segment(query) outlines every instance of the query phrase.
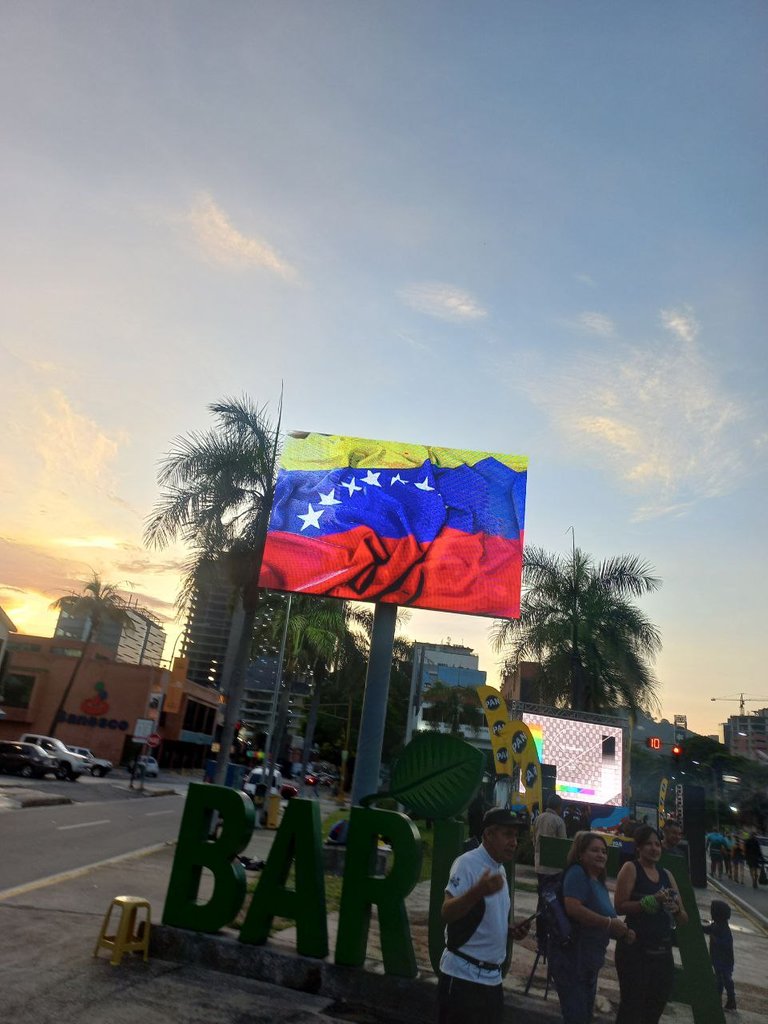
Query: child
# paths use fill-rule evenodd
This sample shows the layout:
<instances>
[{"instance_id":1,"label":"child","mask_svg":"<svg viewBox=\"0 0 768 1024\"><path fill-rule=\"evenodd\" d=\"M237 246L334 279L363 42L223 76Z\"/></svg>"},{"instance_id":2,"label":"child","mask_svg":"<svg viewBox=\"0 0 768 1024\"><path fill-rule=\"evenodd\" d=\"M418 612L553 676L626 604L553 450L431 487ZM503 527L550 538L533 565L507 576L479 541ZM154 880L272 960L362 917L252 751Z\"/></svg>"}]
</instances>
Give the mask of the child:
<instances>
[{"instance_id":1,"label":"child","mask_svg":"<svg viewBox=\"0 0 768 1024\"><path fill-rule=\"evenodd\" d=\"M713 900L711 904L711 923L703 927L703 931L710 936L709 944L710 954L717 982L719 995L725 989L727 997L725 1009L736 1010L735 990L732 976L734 964L733 937L728 923L731 913L730 905L720 900Z\"/></svg>"}]
</instances>

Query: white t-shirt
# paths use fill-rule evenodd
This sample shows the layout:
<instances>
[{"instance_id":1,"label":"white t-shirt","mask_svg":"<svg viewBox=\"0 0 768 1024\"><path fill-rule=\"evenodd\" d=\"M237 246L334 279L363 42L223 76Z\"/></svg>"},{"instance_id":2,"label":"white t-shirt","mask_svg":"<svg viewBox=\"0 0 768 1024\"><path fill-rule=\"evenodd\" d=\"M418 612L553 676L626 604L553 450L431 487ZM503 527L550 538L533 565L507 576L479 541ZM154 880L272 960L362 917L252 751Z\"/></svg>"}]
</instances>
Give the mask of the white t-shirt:
<instances>
[{"instance_id":1,"label":"white t-shirt","mask_svg":"<svg viewBox=\"0 0 768 1024\"><path fill-rule=\"evenodd\" d=\"M503 875L504 884L500 891L485 897L485 912L477 929L468 941L460 947L462 951L478 960L501 965L506 957L510 907L510 898L504 866L494 861L482 845L458 857L452 866L446 892L452 897L461 896L477 882L486 870ZM445 948L440 961L440 970L447 975L490 986L501 984L500 968L485 970L469 963Z\"/></svg>"},{"instance_id":2,"label":"white t-shirt","mask_svg":"<svg viewBox=\"0 0 768 1024\"><path fill-rule=\"evenodd\" d=\"M566 839L566 827L563 819L552 810L546 810L539 815L533 824L534 838L534 848L535 870L537 874L554 875L559 874L562 869L546 867L540 864L540 840L542 836Z\"/></svg>"}]
</instances>

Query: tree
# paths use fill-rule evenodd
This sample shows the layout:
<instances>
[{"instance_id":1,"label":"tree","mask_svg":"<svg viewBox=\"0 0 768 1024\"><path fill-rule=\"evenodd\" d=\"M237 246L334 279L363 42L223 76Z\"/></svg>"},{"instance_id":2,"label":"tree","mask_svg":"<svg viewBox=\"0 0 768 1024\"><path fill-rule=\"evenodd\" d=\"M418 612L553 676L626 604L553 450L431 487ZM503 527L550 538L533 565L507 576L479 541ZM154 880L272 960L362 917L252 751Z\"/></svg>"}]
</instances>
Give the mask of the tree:
<instances>
[{"instance_id":1,"label":"tree","mask_svg":"<svg viewBox=\"0 0 768 1024\"><path fill-rule=\"evenodd\" d=\"M99 575L94 572L92 578L84 584L82 593L66 595L59 598L50 605L51 610L63 611L73 617L84 619L87 623L87 631L81 652L58 704L47 735L54 736L60 716L92 644L97 641L100 627L107 622L115 623L129 630L133 630L133 623L128 613L126 604L114 585L103 583Z\"/></svg>"},{"instance_id":2,"label":"tree","mask_svg":"<svg viewBox=\"0 0 768 1024\"><path fill-rule=\"evenodd\" d=\"M521 619L496 621L491 631L494 649L505 653L508 666L528 658L540 662L543 695L551 704L595 712L625 706L633 713L657 708L656 682L650 666L661 648L660 632L631 599L655 591L661 584L648 565L632 555L620 555L595 564L591 556L574 547L571 557L563 558L533 546L525 549Z\"/></svg>"},{"instance_id":3,"label":"tree","mask_svg":"<svg viewBox=\"0 0 768 1024\"><path fill-rule=\"evenodd\" d=\"M440 724L449 724L451 735L463 735L461 726L465 725L475 729L482 725L484 720L483 714L476 690L469 687L446 684L438 680L428 686L423 695L423 719L436 729Z\"/></svg>"},{"instance_id":4,"label":"tree","mask_svg":"<svg viewBox=\"0 0 768 1024\"><path fill-rule=\"evenodd\" d=\"M276 425L269 419L265 406L256 407L248 397L226 399L208 407L217 420L214 429L177 438L162 463L157 479L163 492L145 526L145 541L160 548L178 539L192 548L179 602L184 606L194 591L199 571L212 562L220 562L226 567L237 601L242 602L243 616L230 678L224 682L227 701L214 781L223 783L241 703L255 620L261 597L258 582L276 480L280 448L281 398Z\"/></svg>"}]
</instances>

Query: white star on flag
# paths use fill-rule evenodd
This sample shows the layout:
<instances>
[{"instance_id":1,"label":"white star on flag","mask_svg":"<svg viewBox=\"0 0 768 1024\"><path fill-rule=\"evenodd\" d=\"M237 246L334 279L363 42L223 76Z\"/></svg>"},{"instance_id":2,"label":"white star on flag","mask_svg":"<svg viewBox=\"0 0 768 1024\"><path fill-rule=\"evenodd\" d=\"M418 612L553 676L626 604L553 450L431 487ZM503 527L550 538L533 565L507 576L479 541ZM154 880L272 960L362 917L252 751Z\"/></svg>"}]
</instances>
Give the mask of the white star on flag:
<instances>
[{"instance_id":1,"label":"white star on flag","mask_svg":"<svg viewBox=\"0 0 768 1024\"><path fill-rule=\"evenodd\" d=\"M330 506L342 503L337 499L335 499L334 493L335 489L333 487L330 492L326 493L320 492L320 505Z\"/></svg>"},{"instance_id":2,"label":"white star on flag","mask_svg":"<svg viewBox=\"0 0 768 1024\"><path fill-rule=\"evenodd\" d=\"M304 531L307 527L312 526L319 529L319 519L325 510L323 509L314 510L311 503L308 506L308 512L304 515L299 514L298 518L304 521L300 531Z\"/></svg>"},{"instance_id":3,"label":"white star on flag","mask_svg":"<svg viewBox=\"0 0 768 1024\"><path fill-rule=\"evenodd\" d=\"M390 486L397 482L405 485L409 482L402 478L398 472L394 477L391 478L390 482Z\"/></svg>"},{"instance_id":4,"label":"white star on flag","mask_svg":"<svg viewBox=\"0 0 768 1024\"><path fill-rule=\"evenodd\" d=\"M356 485L354 478L349 481L342 481L340 485L348 489L350 498L355 491L362 491L362 488Z\"/></svg>"},{"instance_id":5,"label":"white star on flag","mask_svg":"<svg viewBox=\"0 0 768 1024\"><path fill-rule=\"evenodd\" d=\"M362 478L361 482L367 484L374 486L379 487L381 486L379 480L380 472L373 473L370 469L367 472L366 476Z\"/></svg>"},{"instance_id":6,"label":"white star on flag","mask_svg":"<svg viewBox=\"0 0 768 1024\"><path fill-rule=\"evenodd\" d=\"M424 491L434 491L435 488L429 485L427 477L425 477L423 481L415 484L415 487Z\"/></svg>"}]
</instances>

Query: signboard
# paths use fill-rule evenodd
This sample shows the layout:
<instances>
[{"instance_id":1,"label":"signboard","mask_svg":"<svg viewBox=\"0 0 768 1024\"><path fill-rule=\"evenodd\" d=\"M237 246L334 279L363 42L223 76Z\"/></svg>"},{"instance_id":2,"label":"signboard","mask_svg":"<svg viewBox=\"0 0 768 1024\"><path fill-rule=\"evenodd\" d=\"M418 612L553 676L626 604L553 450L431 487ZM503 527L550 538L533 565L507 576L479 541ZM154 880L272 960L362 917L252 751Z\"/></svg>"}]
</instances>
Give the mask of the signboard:
<instances>
[{"instance_id":1,"label":"signboard","mask_svg":"<svg viewBox=\"0 0 768 1024\"><path fill-rule=\"evenodd\" d=\"M683 744L686 738L687 722L687 715L674 715L674 736L676 744Z\"/></svg>"},{"instance_id":2,"label":"signboard","mask_svg":"<svg viewBox=\"0 0 768 1024\"><path fill-rule=\"evenodd\" d=\"M136 722L133 733L133 739L136 741L145 741L148 736L153 733L155 726L155 721L152 719L144 718L136 719Z\"/></svg>"},{"instance_id":3,"label":"signboard","mask_svg":"<svg viewBox=\"0 0 768 1024\"><path fill-rule=\"evenodd\" d=\"M271 589L493 617L519 618L527 468L527 457L313 433L292 433L285 442L258 585Z\"/></svg>"},{"instance_id":4,"label":"signboard","mask_svg":"<svg viewBox=\"0 0 768 1024\"><path fill-rule=\"evenodd\" d=\"M161 736L157 733L152 733L145 739L145 743L149 748L154 749L160 745L161 741Z\"/></svg>"}]
</instances>

